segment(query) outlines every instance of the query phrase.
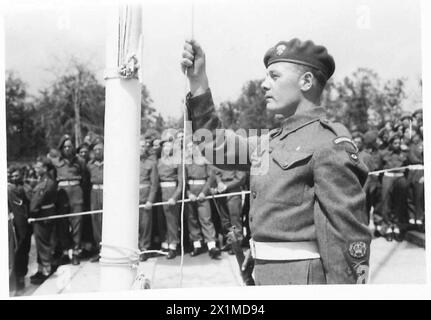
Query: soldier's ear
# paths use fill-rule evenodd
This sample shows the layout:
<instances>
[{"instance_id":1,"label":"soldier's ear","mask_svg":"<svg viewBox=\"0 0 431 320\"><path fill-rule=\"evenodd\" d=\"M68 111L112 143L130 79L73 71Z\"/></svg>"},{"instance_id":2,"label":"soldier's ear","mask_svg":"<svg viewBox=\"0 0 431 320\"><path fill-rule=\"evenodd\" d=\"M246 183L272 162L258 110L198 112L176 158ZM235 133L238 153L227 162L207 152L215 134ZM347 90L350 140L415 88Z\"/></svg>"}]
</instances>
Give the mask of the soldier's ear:
<instances>
[{"instance_id":1,"label":"soldier's ear","mask_svg":"<svg viewBox=\"0 0 431 320\"><path fill-rule=\"evenodd\" d=\"M308 92L313 87L314 79L314 75L310 72L305 72L300 78L300 87L301 91L306 92Z\"/></svg>"}]
</instances>

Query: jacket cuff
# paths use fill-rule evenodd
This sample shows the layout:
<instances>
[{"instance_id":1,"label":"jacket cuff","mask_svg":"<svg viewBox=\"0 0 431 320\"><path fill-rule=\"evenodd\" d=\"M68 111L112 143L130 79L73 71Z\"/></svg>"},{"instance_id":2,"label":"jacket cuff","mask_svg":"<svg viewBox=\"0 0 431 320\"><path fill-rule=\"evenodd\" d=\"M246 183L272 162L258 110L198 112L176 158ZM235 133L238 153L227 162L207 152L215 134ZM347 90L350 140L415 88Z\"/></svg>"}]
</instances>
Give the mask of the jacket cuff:
<instances>
[{"instance_id":1,"label":"jacket cuff","mask_svg":"<svg viewBox=\"0 0 431 320\"><path fill-rule=\"evenodd\" d=\"M211 90L208 88L205 93L194 97L192 97L190 91L187 95L186 100L186 104L188 112L189 118L194 119L201 117L207 114L214 109L214 105L212 97Z\"/></svg>"}]
</instances>

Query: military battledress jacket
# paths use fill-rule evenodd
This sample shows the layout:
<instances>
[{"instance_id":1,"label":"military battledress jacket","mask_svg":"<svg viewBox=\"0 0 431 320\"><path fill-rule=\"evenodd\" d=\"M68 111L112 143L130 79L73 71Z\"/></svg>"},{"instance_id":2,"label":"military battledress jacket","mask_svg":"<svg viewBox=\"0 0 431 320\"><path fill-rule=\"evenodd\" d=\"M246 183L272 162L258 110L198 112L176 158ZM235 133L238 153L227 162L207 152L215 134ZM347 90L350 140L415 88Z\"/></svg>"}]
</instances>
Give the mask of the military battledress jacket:
<instances>
[{"instance_id":1,"label":"military battledress jacket","mask_svg":"<svg viewBox=\"0 0 431 320\"><path fill-rule=\"evenodd\" d=\"M369 170L359 158L356 146L351 140L348 130L342 125L325 121L325 109L317 107L307 113L297 114L284 120L282 126L257 139L245 138L226 129L225 135L217 135L211 142L203 142L201 148L213 150L214 154L209 155L204 152L207 158L216 159L215 152L224 151L225 159L236 159L234 164L214 164L219 167L237 170L251 170L250 183L250 210L249 219L252 239L261 242L283 242L316 241L328 284L355 283L364 283L367 277L369 262L371 236L368 226L368 218L363 187ZM216 114L210 89L203 95L187 98L188 114L195 135L200 135L199 129L209 129L216 136L216 130L223 127ZM241 163L240 149L249 151L246 163ZM235 144L235 149L227 147ZM210 149L207 144L213 144Z\"/></svg>"}]
</instances>

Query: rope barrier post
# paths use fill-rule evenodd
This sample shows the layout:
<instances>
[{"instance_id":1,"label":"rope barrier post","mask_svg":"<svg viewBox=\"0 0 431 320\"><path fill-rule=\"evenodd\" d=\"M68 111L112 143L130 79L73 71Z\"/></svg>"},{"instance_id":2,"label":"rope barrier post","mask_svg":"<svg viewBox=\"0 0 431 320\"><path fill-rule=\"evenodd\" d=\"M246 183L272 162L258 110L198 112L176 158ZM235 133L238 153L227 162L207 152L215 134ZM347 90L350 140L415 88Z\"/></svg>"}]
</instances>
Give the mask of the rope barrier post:
<instances>
[{"instance_id":1,"label":"rope barrier post","mask_svg":"<svg viewBox=\"0 0 431 320\"><path fill-rule=\"evenodd\" d=\"M103 193L104 201L102 231L100 290L105 291L130 290L136 278L137 269L133 267L139 262L138 247L139 205L139 150L141 107L141 86L138 79L139 63L138 59L142 26L141 21L141 7L137 5L112 5L107 8L106 71L105 71L106 89L105 118L104 177L104 186Z\"/></svg>"}]
</instances>

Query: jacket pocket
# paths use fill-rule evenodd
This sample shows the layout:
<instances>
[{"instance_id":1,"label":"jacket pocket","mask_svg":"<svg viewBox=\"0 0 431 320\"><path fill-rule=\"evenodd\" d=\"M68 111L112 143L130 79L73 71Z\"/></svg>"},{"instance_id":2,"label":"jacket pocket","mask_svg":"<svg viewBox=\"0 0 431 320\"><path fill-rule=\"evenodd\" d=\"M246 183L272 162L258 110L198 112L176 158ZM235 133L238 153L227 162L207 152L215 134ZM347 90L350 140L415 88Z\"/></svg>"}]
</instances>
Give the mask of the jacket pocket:
<instances>
[{"instance_id":1,"label":"jacket pocket","mask_svg":"<svg viewBox=\"0 0 431 320\"><path fill-rule=\"evenodd\" d=\"M272 153L272 158L275 164L275 167L280 169L274 171L273 179L279 179L277 185L283 190L275 190L277 195L273 198L278 202L281 202L289 206L293 205L297 206L302 204L304 200L304 195L306 191L306 185L309 184L310 177L309 166L308 164L312 156L312 152L302 151L301 152L294 150L290 151L286 150L274 150Z\"/></svg>"},{"instance_id":2,"label":"jacket pocket","mask_svg":"<svg viewBox=\"0 0 431 320\"><path fill-rule=\"evenodd\" d=\"M306 164L310 159L313 153L308 151L292 151L290 152L286 150L274 150L272 153L273 160L284 170L292 169L299 166Z\"/></svg>"}]
</instances>

